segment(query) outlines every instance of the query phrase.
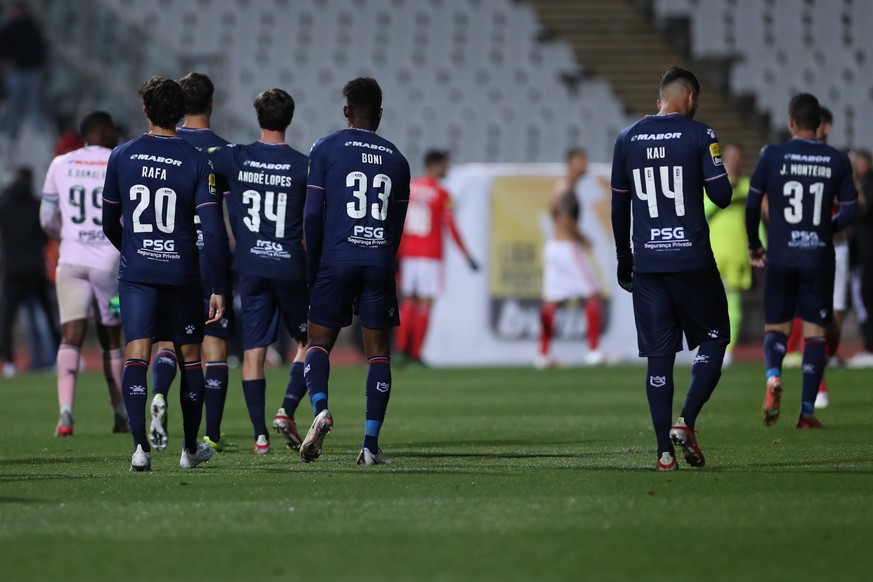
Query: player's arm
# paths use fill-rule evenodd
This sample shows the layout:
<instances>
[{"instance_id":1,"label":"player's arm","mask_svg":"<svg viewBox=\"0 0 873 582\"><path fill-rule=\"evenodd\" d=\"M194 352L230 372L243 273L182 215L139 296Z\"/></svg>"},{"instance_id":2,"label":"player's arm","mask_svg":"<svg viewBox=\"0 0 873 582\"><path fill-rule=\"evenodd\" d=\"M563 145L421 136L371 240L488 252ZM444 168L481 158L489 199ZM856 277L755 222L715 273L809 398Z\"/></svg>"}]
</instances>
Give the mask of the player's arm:
<instances>
[{"instance_id":1,"label":"player's arm","mask_svg":"<svg viewBox=\"0 0 873 582\"><path fill-rule=\"evenodd\" d=\"M837 196L837 200L839 207L838 211L832 218L832 224L833 232L838 232L844 229L854 222L858 213L858 193L852 178L851 162L846 161L846 166L839 188Z\"/></svg>"},{"instance_id":2,"label":"player's arm","mask_svg":"<svg viewBox=\"0 0 873 582\"><path fill-rule=\"evenodd\" d=\"M102 224L104 233L109 241L120 251L121 249L123 229L121 222L122 214L121 199L117 175L117 163L116 150L111 155L108 162L102 195L103 200L102 211Z\"/></svg>"},{"instance_id":3,"label":"player's arm","mask_svg":"<svg viewBox=\"0 0 873 582\"><path fill-rule=\"evenodd\" d=\"M54 179L57 163L57 157L51 164L47 172L42 192L43 192L39 213L40 223L44 232L53 238L58 239L60 234L61 222L58 194L58 189Z\"/></svg>"},{"instance_id":4,"label":"player's arm","mask_svg":"<svg viewBox=\"0 0 873 582\"><path fill-rule=\"evenodd\" d=\"M219 321L223 314L225 308L224 295L227 287L226 266L226 259L228 255L228 243L222 208L221 200L216 189L216 179L209 161L205 158L201 158L197 187L195 194L196 211L200 219L204 245L203 251L212 283L212 294L210 298L209 318L206 323L213 323Z\"/></svg>"},{"instance_id":5,"label":"player's arm","mask_svg":"<svg viewBox=\"0 0 873 582\"><path fill-rule=\"evenodd\" d=\"M316 142L310 153L309 169L307 179L307 187L304 208L304 236L306 248L309 286L315 283L320 262L323 246L325 214L325 192L326 176L325 167L321 159L321 153Z\"/></svg>"},{"instance_id":6,"label":"player's arm","mask_svg":"<svg viewBox=\"0 0 873 582\"><path fill-rule=\"evenodd\" d=\"M766 253L760 238L760 229L762 205L767 189L766 178L767 174L766 165L766 148L761 153L749 184L749 189L746 201L746 215L745 219L750 263L755 267L761 268L765 266Z\"/></svg>"},{"instance_id":7,"label":"player's arm","mask_svg":"<svg viewBox=\"0 0 873 582\"><path fill-rule=\"evenodd\" d=\"M393 254L396 257L400 247L409 203L411 175L409 168L408 163L404 160L399 182L396 186L392 204L391 212L388 218L389 222L388 226L394 238L393 242L394 244Z\"/></svg>"},{"instance_id":8,"label":"player's arm","mask_svg":"<svg viewBox=\"0 0 873 582\"><path fill-rule=\"evenodd\" d=\"M705 188L708 198L719 208L723 209L731 204L732 188L726 171L723 165L720 150L720 146L714 131L707 127L703 135L703 145L701 159Z\"/></svg>"},{"instance_id":9,"label":"player's arm","mask_svg":"<svg viewBox=\"0 0 873 582\"><path fill-rule=\"evenodd\" d=\"M442 218L442 223L448 230L453 240L466 259L470 267L474 271L478 271L479 265L471 255L464 242L457 227L454 217L451 198L444 191L444 202Z\"/></svg>"},{"instance_id":10,"label":"player's arm","mask_svg":"<svg viewBox=\"0 0 873 582\"><path fill-rule=\"evenodd\" d=\"M616 249L616 254L618 263L617 274L619 285L628 292L632 292L633 256L631 246L631 209L632 197L631 186L624 167L624 160L621 146L623 135L621 133L615 143L611 175L612 202L611 219Z\"/></svg>"}]
</instances>

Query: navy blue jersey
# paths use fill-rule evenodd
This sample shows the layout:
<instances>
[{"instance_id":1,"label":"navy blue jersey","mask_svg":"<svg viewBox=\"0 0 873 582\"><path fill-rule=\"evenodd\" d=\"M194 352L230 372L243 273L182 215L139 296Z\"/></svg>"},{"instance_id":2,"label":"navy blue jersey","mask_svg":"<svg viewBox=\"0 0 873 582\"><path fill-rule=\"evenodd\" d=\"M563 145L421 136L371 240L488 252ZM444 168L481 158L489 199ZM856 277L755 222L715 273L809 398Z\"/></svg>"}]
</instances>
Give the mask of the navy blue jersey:
<instances>
[{"instance_id":1,"label":"navy blue jersey","mask_svg":"<svg viewBox=\"0 0 873 582\"><path fill-rule=\"evenodd\" d=\"M178 127L176 131L177 136L189 143L199 150L205 152L212 148L221 147L230 143L216 134L211 128L196 128ZM212 283L208 269L206 256L203 252L203 235L199 216L195 216L195 221L197 228L197 245L200 252L200 273L205 296L211 295ZM218 178L216 185L219 195L226 191L226 183Z\"/></svg>"},{"instance_id":2,"label":"navy blue jersey","mask_svg":"<svg viewBox=\"0 0 873 582\"><path fill-rule=\"evenodd\" d=\"M628 230L630 226L627 206L632 214L633 268L635 272L680 272L700 269L715 265L704 208L704 188L716 204L723 207L730 202L731 189L721 158L718 142L714 131L706 125L677 114L647 116L622 131L615 142L611 181L613 193L613 221L618 255L629 254Z\"/></svg>"},{"instance_id":3,"label":"navy blue jersey","mask_svg":"<svg viewBox=\"0 0 873 582\"><path fill-rule=\"evenodd\" d=\"M835 224L832 218L835 198L842 207L851 205L853 210L858 197L852 178L852 166L847 155L817 140L794 138L785 143L767 146L762 150L750 183L750 197L746 204L753 214L759 212L762 196L767 194L769 214L766 260L768 264L798 267L820 264L826 252L832 254L832 240ZM755 232L750 235L750 246L759 246L756 221Z\"/></svg>"},{"instance_id":4,"label":"navy blue jersey","mask_svg":"<svg viewBox=\"0 0 873 582\"><path fill-rule=\"evenodd\" d=\"M394 144L370 131L359 129L344 129L320 140L313 146L310 155L305 227L311 279L319 265L378 265L393 264L402 233L410 189L410 169L407 161Z\"/></svg>"},{"instance_id":5,"label":"navy blue jersey","mask_svg":"<svg viewBox=\"0 0 873 582\"><path fill-rule=\"evenodd\" d=\"M271 279L288 280L306 280L306 259L303 243L303 211L306 194L307 157L286 144L267 143L259 141L248 145L233 145L213 150L210 155L216 172L226 180L230 190L225 199L236 242L233 260L233 269L239 272Z\"/></svg>"},{"instance_id":6,"label":"navy blue jersey","mask_svg":"<svg viewBox=\"0 0 873 582\"><path fill-rule=\"evenodd\" d=\"M104 231L121 252L118 278L123 281L154 284L187 285L200 280L195 214L208 207L217 211L219 201L214 185L214 177L206 155L179 138L145 134L115 149L109 158L103 192L104 206ZM215 230L213 218L209 223L210 233ZM118 223L119 213L123 220L123 231ZM223 277L215 285L223 288Z\"/></svg>"}]
</instances>

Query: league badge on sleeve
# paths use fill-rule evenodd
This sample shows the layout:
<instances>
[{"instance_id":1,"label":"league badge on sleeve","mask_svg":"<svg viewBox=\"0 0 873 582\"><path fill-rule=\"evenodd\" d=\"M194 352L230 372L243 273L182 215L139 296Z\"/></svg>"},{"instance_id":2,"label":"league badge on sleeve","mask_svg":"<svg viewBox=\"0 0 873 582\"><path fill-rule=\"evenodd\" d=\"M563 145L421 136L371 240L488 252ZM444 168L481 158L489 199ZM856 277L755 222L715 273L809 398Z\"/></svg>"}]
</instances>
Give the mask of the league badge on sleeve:
<instances>
[{"instance_id":1,"label":"league badge on sleeve","mask_svg":"<svg viewBox=\"0 0 873 582\"><path fill-rule=\"evenodd\" d=\"M712 160L715 166L722 166L722 158L720 152L720 148L718 143L714 143L709 145L709 149Z\"/></svg>"},{"instance_id":2,"label":"league badge on sleeve","mask_svg":"<svg viewBox=\"0 0 873 582\"><path fill-rule=\"evenodd\" d=\"M212 196L216 196L216 181L215 174L210 172L208 182L209 187L209 191Z\"/></svg>"}]
</instances>

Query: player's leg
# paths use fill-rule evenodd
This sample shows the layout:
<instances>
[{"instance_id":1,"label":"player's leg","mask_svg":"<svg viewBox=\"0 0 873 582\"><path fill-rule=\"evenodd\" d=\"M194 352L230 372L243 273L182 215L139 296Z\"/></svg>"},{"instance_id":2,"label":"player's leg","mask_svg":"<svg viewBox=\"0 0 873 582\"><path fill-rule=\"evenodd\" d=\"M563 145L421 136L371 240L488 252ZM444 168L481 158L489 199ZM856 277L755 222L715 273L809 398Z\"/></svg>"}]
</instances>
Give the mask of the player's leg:
<instances>
[{"instance_id":1,"label":"player's leg","mask_svg":"<svg viewBox=\"0 0 873 582\"><path fill-rule=\"evenodd\" d=\"M313 422L300 447L301 459L305 462L312 462L320 456L322 444L325 436L329 433L333 425L333 420L328 409L328 384L330 369L329 354L337 339L340 328L329 327L316 323L310 319L308 324L310 344L306 352L304 363L304 378L315 415Z\"/></svg>"},{"instance_id":2,"label":"player's leg","mask_svg":"<svg viewBox=\"0 0 873 582\"><path fill-rule=\"evenodd\" d=\"M559 304L557 301L543 301L540 310L540 322L539 355L535 362L536 368L544 368L549 366L550 358L551 343L554 331L554 320Z\"/></svg>"},{"instance_id":3,"label":"player's leg","mask_svg":"<svg viewBox=\"0 0 873 582\"><path fill-rule=\"evenodd\" d=\"M57 353L57 385L60 417L56 430L56 436L69 436L73 434L75 392L80 365L80 352L85 336L90 305L94 296L87 275L87 268L61 263L56 270L56 279L58 294L58 305L61 327L61 340Z\"/></svg>"},{"instance_id":4,"label":"player's leg","mask_svg":"<svg viewBox=\"0 0 873 582\"><path fill-rule=\"evenodd\" d=\"M672 425L672 407L674 387L673 370L675 355L682 347L681 329L670 298L665 274L634 273L633 303L640 357L647 357L647 371L646 392L657 443L657 469L662 470L672 470L677 468L674 449L669 433Z\"/></svg>"},{"instance_id":5,"label":"player's leg","mask_svg":"<svg viewBox=\"0 0 873 582\"><path fill-rule=\"evenodd\" d=\"M781 397L783 390L782 367L787 351L788 336L791 331L793 317L797 303L798 289L797 273L792 269L768 264L765 269L764 307L765 315L765 335L763 345L766 382L765 399L762 408L762 419L766 426L772 426L779 418L781 407Z\"/></svg>"},{"instance_id":6,"label":"player's leg","mask_svg":"<svg viewBox=\"0 0 873 582\"><path fill-rule=\"evenodd\" d=\"M395 352L404 358L408 355L412 342L415 325L415 305L418 299L419 278L418 265L418 260L413 258L401 259L400 282L402 299L400 303L400 315L401 325L395 330L394 339Z\"/></svg>"},{"instance_id":7,"label":"player's leg","mask_svg":"<svg viewBox=\"0 0 873 582\"><path fill-rule=\"evenodd\" d=\"M543 294L540 312L540 322L539 353L534 362L535 367L543 369L550 366L554 363L550 358L551 342L553 337L555 316L559 305L571 297L566 284L568 261L563 260L562 245L559 241L549 240L544 247L543 256L544 265L542 286Z\"/></svg>"},{"instance_id":8,"label":"player's leg","mask_svg":"<svg viewBox=\"0 0 873 582\"><path fill-rule=\"evenodd\" d=\"M181 355L183 360L180 381L180 403L182 411L183 429L183 445L180 457L180 468L191 469L209 460L213 454L213 449L208 443L198 440L203 411L205 387L205 381L203 373L201 344L203 339L202 326L191 335L196 343L180 343L184 341L192 341L187 339L174 341L177 353ZM200 318L199 299L186 310L192 318ZM193 286L189 293L195 293ZM176 334L176 338L182 337Z\"/></svg>"},{"instance_id":9,"label":"player's leg","mask_svg":"<svg viewBox=\"0 0 873 582\"><path fill-rule=\"evenodd\" d=\"M797 311L803 321L803 328L805 343L803 355L801 408L797 428L823 428L822 424L815 418L815 402L823 377L826 364L826 345L825 328L832 318L834 283L834 263L832 257L815 268L804 269L801 274Z\"/></svg>"},{"instance_id":10,"label":"player's leg","mask_svg":"<svg viewBox=\"0 0 873 582\"><path fill-rule=\"evenodd\" d=\"M224 452L236 450L237 445L226 440L221 430L228 389L227 342L225 338L210 334L210 330L207 330L202 346L202 353L205 364L205 404L206 424L204 440L217 451Z\"/></svg>"},{"instance_id":11,"label":"player's leg","mask_svg":"<svg viewBox=\"0 0 873 582\"><path fill-rule=\"evenodd\" d=\"M670 432L674 445L679 446L686 461L692 466L703 467L706 462L697 442L695 429L700 412L713 393L719 381L724 357L730 338L730 322L725 291L718 270L714 267L702 270L678 274L672 278L674 306L679 316L689 348L697 350L692 366L691 380L682 411Z\"/></svg>"},{"instance_id":12,"label":"player's leg","mask_svg":"<svg viewBox=\"0 0 873 582\"><path fill-rule=\"evenodd\" d=\"M280 309L287 330L296 343L297 349L289 371L289 379L282 403L273 420L273 427L285 440L286 446L294 450L299 450L302 439L299 435L294 417L299 404L307 391L303 373L308 340L307 317L309 294L305 282L289 283L276 282Z\"/></svg>"},{"instance_id":13,"label":"player's leg","mask_svg":"<svg viewBox=\"0 0 873 582\"><path fill-rule=\"evenodd\" d=\"M243 328L243 347L242 386L248 412L252 425L255 444L252 453L265 454L269 452L269 434L265 418L266 394L266 383L264 369L268 347L275 341L279 322L279 311L277 299L274 295L271 280L252 275L241 274L239 281L241 304L241 320Z\"/></svg>"},{"instance_id":14,"label":"player's leg","mask_svg":"<svg viewBox=\"0 0 873 582\"><path fill-rule=\"evenodd\" d=\"M791 320L790 331L787 337L786 346L786 353L784 359L784 365L788 368L796 368L800 366L802 358L802 342L803 338L802 321L799 317L795 317Z\"/></svg>"},{"instance_id":15,"label":"player's leg","mask_svg":"<svg viewBox=\"0 0 873 582\"><path fill-rule=\"evenodd\" d=\"M117 272L89 269L89 277L94 296L93 308L95 315L97 336L102 349L102 359L104 376L114 417L113 432L120 433L130 432L121 392L121 378L123 362L123 353L121 339L121 320L119 314L110 307L113 298L118 294Z\"/></svg>"},{"instance_id":16,"label":"player's leg","mask_svg":"<svg viewBox=\"0 0 873 582\"><path fill-rule=\"evenodd\" d=\"M728 315L730 322L730 338L726 353L724 364L727 365L733 361L733 350L736 345L741 327L742 321L742 296L740 291L736 289L726 289L726 298Z\"/></svg>"},{"instance_id":17,"label":"player's leg","mask_svg":"<svg viewBox=\"0 0 873 582\"><path fill-rule=\"evenodd\" d=\"M365 282L359 301L359 309L366 355L368 362L368 371L365 384L366 404L364 435L361 451L356 462L362 465L384 464L390 462L382 453L379 443L379 435L384 422L392 387L390 348L389 344L391 329L398 324L396 309L397 301L392 269L387 267L383 269L371 268L365 274Z\"/></svg>"},{"instance_id":18,"label":"player's leg","mask_svg":"<svg viewBox=\"0 0 873 582\"><path fill-rule=\"evenodd\" d=\"M599 341L602 325L602 307L600 297L601 289L597 277L597 271L592 258L578 242L570 242L569 247L571 253L573 270L573 296L584 298L584 310L587 327L587 338L589 351L586 357L586 364L591 365L600 365L605 357L599 349Z\"/></svg>"},{"instance_id":19,"label":"player's leg","mask_svg":"<svg viewBox=\"0 0 873 582\"><path fill-rule=\"evenodd\" d=\"M312 424L300 447L301 459L305 462L311 462L319 457L325 436L332 430L333 420L328 408L328 386L330 367L329 356L341 328L351 324L355 301L361 287L361 273L369 268L342 268L322 266L310 294L308 331L310 343L305 358L304 377L315 416Z\"/></svg>"},{"instance_id":20,"label":"player's leg","mask_svg":"<svg viewBox=\"0 0 873 582\"><path fill-rule=\"evenodd\" d=\"M70 321L64 321L61 326L62 338L57 354L57 384L59 407L59 420L55 432L56 436L72 436L74 421L74 404L77 381L80 365L80 352L87 328L87 319L77 319Z\"/></svg>"},{"instance_id":21,"label":"player's leg","mask_svg":"<svg viewBox=\"0 0 873 582\"><path fill-rule=\"evenodd\" d=\"M418 260L419 266L417 294L417 301L414 306L413 318L414 322L409 353L410 359L414 362L422 363L422 348L428 332L433 302L442 292L443 274L443 265L441 260L424 258Z\"/></svg>"},{"instance_id":22,"label":"player's leg","mask_svg":"<svg viewBox=\"0 0 873 582\"><path fill-rule=\"evenodd\" d=\"M167 398L170 388L176 376L178 365L178 358L173 341L160 341L154 358L152 375L153 393L155 397Z\"/></svg>"}]
</instances>

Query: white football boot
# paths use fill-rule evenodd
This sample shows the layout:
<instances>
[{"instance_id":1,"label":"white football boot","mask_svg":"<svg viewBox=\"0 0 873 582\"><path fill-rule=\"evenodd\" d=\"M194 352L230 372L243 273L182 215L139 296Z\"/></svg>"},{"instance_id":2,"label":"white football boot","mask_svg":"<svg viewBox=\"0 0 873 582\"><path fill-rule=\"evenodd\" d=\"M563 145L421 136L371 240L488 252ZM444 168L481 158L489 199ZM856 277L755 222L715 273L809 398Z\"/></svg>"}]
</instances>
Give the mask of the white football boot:
<instances>
[{"instance_id":1,"label":"white football boot","mask_svg":"<svg viewBox=\"0 0 873 582\"><path fill-rule=\"evenodd\" d=\"M196 450L194 454L189 453L187 449L183 448L180 459L180 467L184 469L192 469L203 463L207 462L212 457L214 453L213 449L205 442L200 441L197 445Z\"/></svg>"},{"instance_id":2,"label":"white football boot","mask_svg":"<svg viewBox=\"0 0 873 582\"><path fill-rule=\"evenodd\" d=\"M168 442L168 435L166 430L167 424L167 404L163 394L156 394L153 399L150 407L151 413L151 420L149 434L149 443L158 451L162 451L166 450Z\"/></svg>"},{"instance_id":3,"label":"white football boot","mask_svg":"<svg viewBox=\"0 0 873 582\"><path fill-rule=\"evenodd\" d=\"M136 449L132 456L131 463L129 471L133 473L136 472L146 472L151 471L151 466L150 453L144 452L141 445L137 445Z\"/></svg>"},{"instance_id":4,"label":"white football boot","mask_svg":"<svg viewBox=\"0 0 873 582\"><path fill-rule=\"evenodd\" d=\"M368 448L365 447L360 450L356 463L363 466L385 464L390 464L391 460L384 456L384 455L380 447L374 455Z\"/></svg>"},{"instance_id":5,"label":"white football boot","mask_svg":"<svg viewBox=\"0 0 873 582\"><path fill-rule=\"evenodd\" d=\"M302 461L308 463L314 461L320 456L324 439L327 434L331 431L333 424L333 420L329 411L326 409L319 413L315 418L306 436L301 445L300 450Z\"/></svg>"}]
</instances>

